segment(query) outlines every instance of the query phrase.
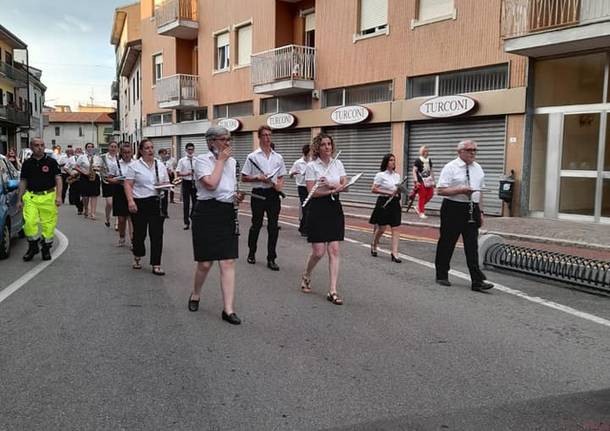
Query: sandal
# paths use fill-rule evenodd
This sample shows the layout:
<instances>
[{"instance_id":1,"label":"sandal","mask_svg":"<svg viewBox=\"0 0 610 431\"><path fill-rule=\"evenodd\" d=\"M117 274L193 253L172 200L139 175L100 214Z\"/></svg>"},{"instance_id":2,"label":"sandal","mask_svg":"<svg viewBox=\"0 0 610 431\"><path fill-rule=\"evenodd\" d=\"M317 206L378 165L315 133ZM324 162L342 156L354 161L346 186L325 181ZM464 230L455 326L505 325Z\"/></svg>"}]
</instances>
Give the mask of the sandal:
<instances>
[{"instance_id":1,"label":"sandal","mask_svg":"<svg viewBox=\"0 0 610 431\"><path fill-rule=\"evenodd\" d=\"M336 292L334 293L329 292L327 295L327 299L330 303L331 302L336 305L341 305L343 304L343 300L338 296Z\"/></svg>"},{"instance_id":2,"label":"sandal","mask_svg":"<svg viewBox=\"0 0 610 431\"><path fill-rule=\"evenodd\" d=\"M116 246L119 247L124 247L125 245L125 238L119 238L118 242Z\"/></svg>"},{"instance_id":3,"label":"sandal","mask_svg":"<svg viewBox=\"0 0 610 431\"><path fill-rule=\"evenodd\" d=\"M302 293L310 293L312 292L311 285L311 279L310 277L303 274L301 280L301 285L300 285Z\"/></svg>"},{"instance_id":4,"label":"sandal","mask_svg":"<svg viewBox=\"0 0 610 431\"><path fill-rule=\"evenodd\" d=\"M152 271L153 274L158 276L162 276L166 274L165 273L161 268L160 266L153 266Z\"/></svg>"},{"instance_id":5,"label":"sandal","mask_svg":"<svg viewBox=\"0 0 610 431\"><path fill-rule=\"evenodd\" d=\"M198 311L199 305L200 300L192 300L192 294L189 298L188 305L188 310L192 312L194 312Z\"/></svg>"},{"instance_id":6,"label":"sandal","mask_svg":"<svg viewBox=\"0 0 610 431\"><path fill-rule=\"evenodd\" d=\"M142 266L140 262L141 258L139 257L134 257L133 260L132 268L137 270L142 269Z\"/></svg>"}]
</instances>

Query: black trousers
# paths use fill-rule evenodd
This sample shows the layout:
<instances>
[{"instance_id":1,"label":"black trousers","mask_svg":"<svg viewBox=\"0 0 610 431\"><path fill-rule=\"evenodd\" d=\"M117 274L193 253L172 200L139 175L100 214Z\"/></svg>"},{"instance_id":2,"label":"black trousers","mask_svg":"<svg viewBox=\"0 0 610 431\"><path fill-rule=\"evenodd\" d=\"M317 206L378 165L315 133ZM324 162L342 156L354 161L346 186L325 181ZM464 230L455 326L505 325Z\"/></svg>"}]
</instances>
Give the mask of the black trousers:
<instances>
[{"instance_id":1,"label":"black trousers","mask_svg":"<svg viewBox=\"0 0 610 431\"><path fill-rule=\"evenodd\" d=\"M305 233L306 220L307 212L309 205L303 208L302 205L308 195L307 186L298 186L297 190L298 192L300 204L301 204L300 212L299 233Z\"/></svg>"},{"instance_id":2,"label":"black trousers","mask_svg":"<svg viewBox=\"0 0 610 431\"><path fill-rule=\"evenodd\" d=\"M249 230L248 242L249 252L249 256L255 256L257 249L257 243L259 235L263 222L263 218L266 212L268 222L267 227L268 234L267 255L268 260L277 259L276 248L279 232L278 225L278 221L281 205L279 193L273 188L266 189L260 188L254 188L252 192L264 196L266 200L251 198L252 224Z\"/></svg>"},{"instance_id":3,"label":"black trousers","mask_svg":"<svg viewBox=\"0 0 610 431\"><path fill-rule=\"evenodd\" d=\"M81 213L83 212L83 204L81 196L79 186L80 188L80 181L78 180L69 185L69 192L68 196L70 205L76 206L78 212Z\"/></svg>"},{"instance_id":4,"label":"black trousers","mask_svg":"<svg viewBox=\"0 0 610 431\"><path fill-rule=\"evenodd\" d=\"M134 199L138 209L137 213L130 215L133 223L133 255L136 257L142 257L146 255L145 240L148 232L151 250L150 257L150 265L157 266L161 264L161 259L163 244L163 230L164 218L161 214L160 201L159 197L149 197L151 198Z\"/></svg>"},{"instance_id":5,"label":"black trousers","mask_svg":"<svg viewBox=\"0 0 610 431\"><path fill-rule=\"evenodd\" d=\"M61 174L62 182L62 203L66 202L65 201L68 186L67 182L68 174L63 173Z\"/></svg>"},{"instance_id":6,"label":"black trousers","mask_svg":"<svg viewBox=\"0 0 610 431\"><path fill-rule=\"evenodd\" d=\"M447 280L450 267L450 263L458 238L462 236L467 263L472 283L479 283L486 279L479 267L478 260L478 231L480 224L480 210L478 204L474 204L473 218L476 222L470 224L469 203L452 201L448 199L444 199L441 208L441 219L440 236L437 245L435 262L436 270L436 279L441 280Z\"/></svg>"},{"instance_id":7,"label":"black trousers","mask_svg":"<svg viewBox=\"0 0 610 431\"><path fill-rule=\"evenodd\" d=\"M183 180L182 182L181 193L183 205L183 220L185 225L190 225L191 206L194 207L196 202L196 187L193 181L189 180Z\"/></svg>"}]
</instances>

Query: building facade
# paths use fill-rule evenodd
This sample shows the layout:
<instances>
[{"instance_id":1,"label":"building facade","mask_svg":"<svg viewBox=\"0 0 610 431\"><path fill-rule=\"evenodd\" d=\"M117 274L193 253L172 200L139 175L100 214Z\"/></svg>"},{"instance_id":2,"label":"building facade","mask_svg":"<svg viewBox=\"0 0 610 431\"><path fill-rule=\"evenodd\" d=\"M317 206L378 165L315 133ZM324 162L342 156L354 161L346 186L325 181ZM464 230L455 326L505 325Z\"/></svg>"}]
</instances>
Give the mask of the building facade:
<instances>
[{"instance_id":1,"label":"building facade","mask_svg":"<svg viewBox=\"0 0 610 431\"><path fill-rule=\"evenodd\" d=\"M46 144L50 146L60 145L64 150L69 144L75 148L79 147L84 149L85 143L93 143L95 147L104 150L113 132L113 120L107 113L73 112L49 112L44 114L48 117L48 125L44 126L43 137Z\"/></svg>"},{"instance_id":2,"label":"building facade","mask_svg":"<svg viewBox=\"0 0 610 431\"><path fill-rule=\"evenodd\" d=\"M256 128L267 123L274 129L273 141L289 164L300 156L300 147L322 130L334 136L349 175L364 172L363 178L343 199L361 203L373 203L370 186L384 153L394 152L402 172L408 176L420 145L428 145L438 174L442 165L456 156L455 147L460 140L469 138L479 141L478 158L488 174L487 188L484 192L486 211L491 214L509 214L498 197L498 180L513 170L517 183L513 204L513 215L528 212L521 203L525 132L527 58L503 50L500 23L503 0L307 0L295 1L273 0L149 0L139 2L139 28L142 136L151 138L158 147L171 147L176 156L180 156L185 143L194 142L199 153L205 150L204 133L211 124L223 124L232 129L234 153L240 162L257 146ZM119 64L121 36L116 31L121 11L116 9L113 35ZM441 199L435 198L430 206L437 209ZM294 184L289 181L288 192L294 192ZM122 121L121 131L129 122Z\"/></svg>"}]
</instances>

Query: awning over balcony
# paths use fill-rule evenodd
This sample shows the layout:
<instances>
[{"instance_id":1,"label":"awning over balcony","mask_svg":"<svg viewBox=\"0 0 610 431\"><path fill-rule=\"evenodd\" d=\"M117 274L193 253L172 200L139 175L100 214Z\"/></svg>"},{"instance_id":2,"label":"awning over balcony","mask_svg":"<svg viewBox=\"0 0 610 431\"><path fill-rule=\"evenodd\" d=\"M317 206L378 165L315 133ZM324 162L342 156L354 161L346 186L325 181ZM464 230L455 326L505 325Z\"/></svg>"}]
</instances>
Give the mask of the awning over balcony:
<instances>
[{"instance_id":1,"label":"awning over balcony","mask_svg":"<svg viewBox=\"0 0 610 431\"><path fill-rule=\"evenodd\" d=\"M159 79L156 84L155 91L156 100L160 109L180 109L190 107L199 107L198 82L198 76L192 75L178 74Z\"/></svg>"},{"instance_id":2,"label":"awning over balcony","mask_svg":"<svg viewBox=\"0 0 610 431\"><path fill-rule=\"evenodd\" d=\"M158 34L173 37L192 40L197 38L199 29L197 0L165 0L155 11L155 17Z\"/></svg>"},{"instance_id":3,"label":"awning over balcony","mask_svg":"<svg viewBox=\"0 0 610 431\"><path fill-rule=\"evenodd\" d=\"M267 94L277 96L309 92L314 89L315 71L315 48L296 45L290 45L251 55L251 79L254 92L258 94Z\"/></svg>"}]
</instances>

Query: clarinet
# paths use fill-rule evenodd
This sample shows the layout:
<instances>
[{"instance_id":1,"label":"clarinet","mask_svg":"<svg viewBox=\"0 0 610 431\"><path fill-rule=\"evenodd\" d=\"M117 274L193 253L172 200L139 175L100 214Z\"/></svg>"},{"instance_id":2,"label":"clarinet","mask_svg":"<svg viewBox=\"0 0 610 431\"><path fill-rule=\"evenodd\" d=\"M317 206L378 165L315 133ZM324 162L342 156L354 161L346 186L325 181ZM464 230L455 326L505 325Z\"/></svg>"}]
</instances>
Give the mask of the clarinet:
<instances>
[{"instance_id":1,"label":"clarinet","mask_svg":"<svg viewBox=\"0 0 610 431\"><path fill-rule=\"evenodd\" d=\"M239 206L238 195L240 192L240 178L241 180L240 166L239 161L235 160L235 173L236 179L235 177L234 199L233 204L234 202L234 233L236 236L240 236L239 219Z\"/></svg>"}]
</instances>

